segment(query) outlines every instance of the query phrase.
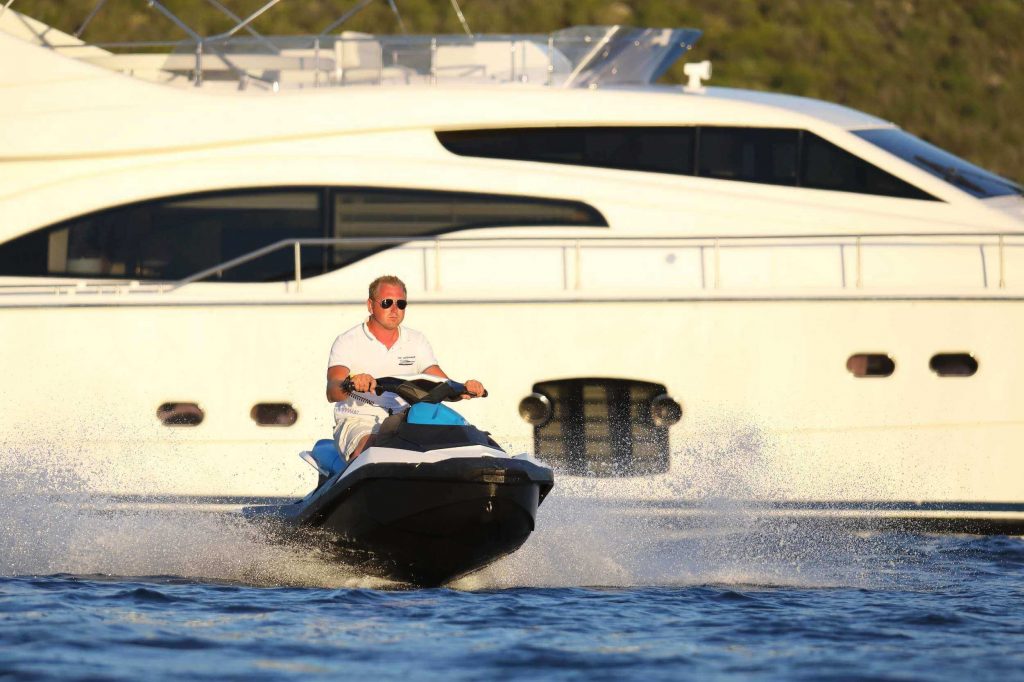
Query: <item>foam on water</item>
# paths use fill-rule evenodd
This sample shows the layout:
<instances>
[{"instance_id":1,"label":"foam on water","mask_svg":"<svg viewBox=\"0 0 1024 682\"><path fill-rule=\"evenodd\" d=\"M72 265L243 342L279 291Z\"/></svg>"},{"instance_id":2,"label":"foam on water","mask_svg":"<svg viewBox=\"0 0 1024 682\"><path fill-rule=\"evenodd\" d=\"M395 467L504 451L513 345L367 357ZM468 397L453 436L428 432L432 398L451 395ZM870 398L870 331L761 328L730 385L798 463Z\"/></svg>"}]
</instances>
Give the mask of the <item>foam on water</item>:
<instances>
[{"instance_id":1,"label":"foam on water","mask_svg":"<svg viewBox=\"0 0 1024 682\"><path fill-rule=\"evenodd\" d=\"M777 459L778 448L750 418L731 416L692 429L688 444L675 451L669 476L605 480L581 479L560 482L539 512L537 530L522 550L477 574L459 581L456 586L469 589L529 586L611 586L764 585L802 587L883 587L906 578L904 568L916 562L912 545L893 533L852 533L840 523L823 519L797 524L791 519L773 516L737 500L780 499L790 493L791 480ZM695 515L687 516L684 509L670 509L664 512L630 503L636 500L691 501Z\"/></svg>"},{"instance_id":2,"label":"foam on water","mask_svg":"<svg viewBox=\"0 0 1024 682\"><path fill-rule=\"evenodd\" d=\"M610 587L718 585L763 585L799 587L884 587L898 581L904 565L914 559L897 534L855 534L826 522L804 525L758 516L756 512L723 502L681 526L671 519L630 515L596 501L574 499L553 494L542 509L543 515L534 534L522 549L485 570L456 582L456 587L470 589L529 587L605 586Z\"/></svg>"},{"instance_id":3,"label":"foam on water","mask_svg":"<svg viewBox=\"0 0 1024 682\"><path fill-rule=\"evenodd\" d=\"M797 527L788 522L765 518L726 500L757 497L786 484L773 475L763 440L755 429L743 428L709 434L675 456L672 477L595 481L562 479L540 509L536 531L521 550L480 572L456 582L454 587L472 590L513 587L630 586L670 586L712 584L874 587L898 578L902 564L913 560L894 535L859 536L825 523ZM92 492L89 484L69 470L47 464L56 457L15 455L9 448L0 460L0 575L46 575L173 576L204 581L225 581L256 585L299 585L329 587L388 587L389 583L359 574L308 551L282 546L267 539L259 529L236 514L144 508L128 509ZM667 499L702 499L707 513L682 525L674 517L629 513L629 504L610 504L600 493L613 484L618 500L655 494Z\"/></svg>"},{"instance_id":4,"label":"foam on water","mask_svg":"<svg viewBox=\"0 0 1024 682\"><path fill-rule=\"evenodd\" d=\"M5 457L0 463L0 540L0 575L44 575L62 573L81 575L138 576L174 576L192 579L235 582L257 585L299 585L333 587L376 587L389 584L320 558L313 551L296 549L271 542L257 527L233 513L137 506L131 507L92 492L71 472L47 466L45 458Z\"/></svg>"}]
</instances>

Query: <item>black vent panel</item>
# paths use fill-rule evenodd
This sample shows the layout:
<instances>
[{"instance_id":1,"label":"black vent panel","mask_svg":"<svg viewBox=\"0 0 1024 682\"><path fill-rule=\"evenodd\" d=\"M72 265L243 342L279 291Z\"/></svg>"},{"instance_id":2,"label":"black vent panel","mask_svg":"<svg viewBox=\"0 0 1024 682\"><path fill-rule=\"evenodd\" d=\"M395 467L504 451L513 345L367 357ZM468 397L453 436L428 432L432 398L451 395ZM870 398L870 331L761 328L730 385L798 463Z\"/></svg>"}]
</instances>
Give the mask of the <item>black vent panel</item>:
<instances>
[{"instance_id":1,"label":"black vent panel","mask_svg":"<svg viewBox=\"0 0 1024 682\"><path fill-rule=\"evenodd\" d=\"M669 467L669 449L668 428L655 426L651 419L651 400L666 392L665 386L654 383L621 379L593 378L575 378L534 384L533 391L547 397L552 406L552 417L547 423L534 428L534 451L542 460L569 474L608 477L654 474L667 471Z\"/></svg>"}]
</instances>

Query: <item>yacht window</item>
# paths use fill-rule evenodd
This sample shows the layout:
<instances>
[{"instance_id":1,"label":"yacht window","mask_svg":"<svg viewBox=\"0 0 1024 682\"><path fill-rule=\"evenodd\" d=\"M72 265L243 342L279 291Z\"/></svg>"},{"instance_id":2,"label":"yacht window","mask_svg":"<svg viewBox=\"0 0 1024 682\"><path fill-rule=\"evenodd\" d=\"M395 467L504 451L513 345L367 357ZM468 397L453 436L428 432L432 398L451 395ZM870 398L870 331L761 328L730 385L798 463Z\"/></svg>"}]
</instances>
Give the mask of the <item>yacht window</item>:
<instances>
[{"instance_id":1,"label":"yacht window","mask_svg":"<svg viewBox=\"0 0 1024 682\"><path fill-rule=\"evenodd\" d=\"M329 237L415 238L466 229L505 226L609 226L599 211L581 202L515 196L415 190L307 188L303 189L234 191L177 197L119 207L84 216L19 237L0 246L0 276L59 276L95 279L179 280L285 240ZM283 247L210 276L208 280L242 282L282 281L294 277L294 251ZM386 241L338 247L302 246L301 265L303 278L319 275L395 245Z\"/></svg>"},{"instance_id":2,"label":"yacht window","mask_svg":"<svg viewBox=\"0 0 1024 682\"><path fill-rule=\"evenodd\" d=\"M320 190L259 191L172 198L124 206L81 217L0 245L0 275L75 276L83 278L161 280L181 279L280 240L323 236ZM224 281L274 281L294 276L294 254L282 249L225 271L217 278ZM303 275L321 274L323 257L316 248L303 249Z\"/></svg>"},{"instance_id":3,"label":"yacht window","mask_svg":"<svg viewBox=\"0 0 1024 682\"><path fill-rule=\"evenodd\" d=\"M985 198L1008 195L1024 195L1024 188L1019 184L990 172L922 140L900 129L873 129L869 130L853 131L856 135L877 146L978 198Z\"/></svg>"},{"instance_id":4,"label":"yacht window","mask_svg":"<svg viewBox=\"0 0 1024 682\"><path fill-rule=\"evenodd\" d=\"M698 175L712 178L779 185L796 185L799 131L747 128L703 127L700 131L698 146Z\"/></svg>"},{"instance_id":5,"label":"yacht window","mask_svg":"<svg viewBox=\"0 0 1024 682\"><path fill-rule=\"evenodd\" d=\"M942 353L934 355L930 360L929 368L940 377L967 377L972 376L977 372L979 365L976 359L968 353Z\"/></svg>"},{"instance_id":6,"label":"yacht window","mask_svg":"<svg viewBox=\"0 0 1024 682\"><path fill-rule=\"evenodd\" d=\"M889 377L895 372L895 363L888 355L877 353L859 353L849 357L846 364L847 370L854 376L859 378L866 377Z\"/></svg>"},{"instance_id":7,"label":"yacht window","mask_svg":"<svg viewBox=\"0 0 1024 682\"><path fill-rule=\"evenodd\" d=\"M169 402L160 405L157 410L157 416L161 423L167 426L197 426L202 423L205 417L205 413L196 403L186 402L181 403L175 402Z\"/></svg>"},{"instance_id":8,"label":"yacht window","mask_svg":"<svg viewBox=\"0 0 1024 682\"><path fill-rule=\"evenodd\" d=\"M40 230L23 236L6 243L0 245L0 276L41 276L48 273L48 260L49 238L46 230Z\"/></svg>"},{"instance_id":9,"label":"yacht window","mask_svg":"<svg viewBox=\"0 0 1024 682\"><path fill-rule=\"evenodd\" d=\"M281 426L285 427L293 425L297 421L298 413L292 405L287 403L261 403L253 406L250 412L250 417L255 423L261 426Z\"/></svg>"},{"instance_id":10,"label":"yacht window","mask_svg":"<svg viewBox=\"0 0 1024 682\"><path fill-rule=\"evenodd\" d=\"M701 126L657 127L636 126L632 127L588 127L520 128L437 132L438 141L450 152L465 156L576 165L683 175L696 175L718 179L926 200L935 200L930 195L808 131L787 129Z\"/></svg>"},{"instance_id":11,"label":"yacht window","mask_svg":"<svg viewBox=\"0 0 1024 682\"><path fill-rule=\"evenodd\" d=\"M934 200L930 195L812 133L803 132L801 186L812 188L913 199Z\"/></svg>"},{"instance_id":12,"label":"yacht window","mask_svg":"<svg viewBox=\"0 0 1024 682\"><path fill-rule=\"evenodd\" d=\"M333 192L333 236L340 238L415 238L432 236L459 230L507 226L608 226L600 213L588 205L578 202L509 196L449 192L376 189L340 189ZM395 245L384 241L375 243L371 241L334 247L331 268L338 268Z\"/></svg>"},{"instance_id":13,"label":"yacht window","mask_svg":"<svg viewBox=\"0 0 1024 682\"><path fill-rule=\"evenodd\" d=\"M688 175L693 173L694 128L679 127L560 127L438 132L437 136L442 145L451 152L463 156L557 163L618 169Z\"/></svg>"}]
</instances>

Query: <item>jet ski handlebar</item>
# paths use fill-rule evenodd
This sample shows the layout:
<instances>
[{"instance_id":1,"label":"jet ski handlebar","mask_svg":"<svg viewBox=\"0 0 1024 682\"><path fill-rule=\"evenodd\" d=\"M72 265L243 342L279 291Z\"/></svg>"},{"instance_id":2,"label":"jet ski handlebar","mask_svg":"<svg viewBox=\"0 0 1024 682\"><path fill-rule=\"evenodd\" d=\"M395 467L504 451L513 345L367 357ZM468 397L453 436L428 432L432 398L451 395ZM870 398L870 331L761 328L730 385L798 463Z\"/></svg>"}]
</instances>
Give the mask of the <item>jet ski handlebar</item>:
<instances>
[{"instance_id":1,"label":"jet ski handlebar","mask_svg":"<svg viewBox=\"0 0 1024 682\"><path fill-rule=\"evenodd\" d=\"M386 392L394 393L410 404L415 404L420 402L431 403L439 403L443 401L456 401L461 400L463 395L468 393L465 384L448 379L442 379L435 381L420 378L412 379L400 377L381 377L376 379L376 387L373 391L379 396ZM350 378L345 378L340 387L347 392L351 392L355 390ZM481 397L487 397L489 393L485 390Z\"/></svg>"}]
</instances>

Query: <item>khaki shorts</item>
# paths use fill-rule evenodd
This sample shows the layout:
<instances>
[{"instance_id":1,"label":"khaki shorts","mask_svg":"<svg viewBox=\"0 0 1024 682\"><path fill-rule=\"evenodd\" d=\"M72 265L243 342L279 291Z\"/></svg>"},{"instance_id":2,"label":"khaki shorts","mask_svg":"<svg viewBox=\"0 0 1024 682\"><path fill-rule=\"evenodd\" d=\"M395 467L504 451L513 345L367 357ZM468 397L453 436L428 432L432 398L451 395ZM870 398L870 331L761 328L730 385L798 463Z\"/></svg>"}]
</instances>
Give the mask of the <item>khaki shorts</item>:
<instances>
[{"instance_id":1,"label":"khaki shorts","mask_svg":"<svg viewBox=\"0 0 1024 682\"><path fill-rule=\"evenodd\" d=\"M362 439L367 436L379 432L381 423L376 417L351 415L347 417L337 425L334 434L334 438L345 461L347 461Z\"/></svg>"}]
</instances>

